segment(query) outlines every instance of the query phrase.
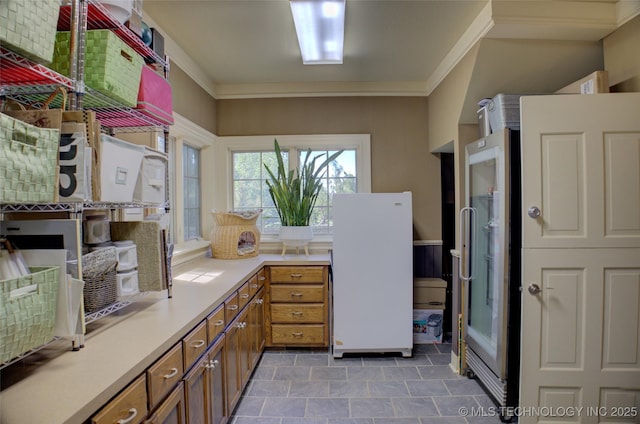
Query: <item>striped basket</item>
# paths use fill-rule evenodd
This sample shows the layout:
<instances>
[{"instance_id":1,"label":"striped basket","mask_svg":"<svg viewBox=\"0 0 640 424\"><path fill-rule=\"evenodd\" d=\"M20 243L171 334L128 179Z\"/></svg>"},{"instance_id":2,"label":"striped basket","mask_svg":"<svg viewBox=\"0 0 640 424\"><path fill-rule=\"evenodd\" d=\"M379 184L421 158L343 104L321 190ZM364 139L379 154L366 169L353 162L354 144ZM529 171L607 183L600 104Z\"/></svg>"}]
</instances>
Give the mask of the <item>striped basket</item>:
<instances>
[{"instance_id":1,"label":"striped basket","mask_svg":"<svg viewBox=\"0 0 640 424\"><path fill-rule=\"evenodd\" d=\"M0 113L0 203L50 203L54 201L57 189L59 137L60 130L54 129L40 128Z\"/></svg>"},{"instance_id":2,"label":"striped basket","mask_svg":"<svg viewBox=\"0 0 640 424\"><path fill-rule=\"evenodd\" d=\"M30 274L21 278L0 281L0 363L4 363L46 343L53 340L56 315L56 308L59 278L59 267L33 267Z\"/></svg>"}]
</instances>

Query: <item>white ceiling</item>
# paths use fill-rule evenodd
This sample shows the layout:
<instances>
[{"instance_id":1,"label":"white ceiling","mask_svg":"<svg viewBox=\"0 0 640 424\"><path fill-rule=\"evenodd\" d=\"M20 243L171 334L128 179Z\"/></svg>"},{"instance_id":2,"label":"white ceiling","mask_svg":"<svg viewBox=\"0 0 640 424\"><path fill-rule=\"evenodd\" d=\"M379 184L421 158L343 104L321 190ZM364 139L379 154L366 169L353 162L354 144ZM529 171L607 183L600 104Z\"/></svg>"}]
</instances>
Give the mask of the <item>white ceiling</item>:
<instances>
[{"instance_id":1,"label":"white ceiling","mask_svg":"<svg viewBox=\"0 0 640 424\"><path fill-rule=\"evenodd\" d=\"M460 57L481 37L593 41L599 40L619 25L626 5L632 5L629 15L638 14L638 0L594 0L590 1L556 0L531 1L515 0L419 0L346 0L344 63L340 65L302 65L288 0L143 0L145 19L160 28L167 39L168 50L183 50L189 60L174 60L178 65L217 98L229 98L296 95L373 94L427 95Z\"/></svg>"}]
</instances>

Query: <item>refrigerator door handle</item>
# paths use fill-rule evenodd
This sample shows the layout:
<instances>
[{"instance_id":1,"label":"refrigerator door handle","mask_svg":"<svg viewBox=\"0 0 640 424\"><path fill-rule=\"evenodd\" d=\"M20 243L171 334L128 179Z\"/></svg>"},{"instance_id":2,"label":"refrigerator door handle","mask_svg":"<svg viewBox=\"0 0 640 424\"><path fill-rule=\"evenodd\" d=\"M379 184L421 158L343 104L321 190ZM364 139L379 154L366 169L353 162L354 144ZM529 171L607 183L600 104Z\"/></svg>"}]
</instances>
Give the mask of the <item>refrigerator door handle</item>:
<instances>
[{"instance_id":1,"label":"refrigerator door handle","mask_svg":"<svg viewBox=\"0 0 640 424\"><path fill-rule=\"evenodd\" d=\"M465 207L460 210L459 217L459 237L460 255L459 278L464 281L470 281L472 278L467 252L470 244L470 237L468 231L469 227L475 228L476 214L475 208L469 207Z\"/></svg>"}]
</instances>

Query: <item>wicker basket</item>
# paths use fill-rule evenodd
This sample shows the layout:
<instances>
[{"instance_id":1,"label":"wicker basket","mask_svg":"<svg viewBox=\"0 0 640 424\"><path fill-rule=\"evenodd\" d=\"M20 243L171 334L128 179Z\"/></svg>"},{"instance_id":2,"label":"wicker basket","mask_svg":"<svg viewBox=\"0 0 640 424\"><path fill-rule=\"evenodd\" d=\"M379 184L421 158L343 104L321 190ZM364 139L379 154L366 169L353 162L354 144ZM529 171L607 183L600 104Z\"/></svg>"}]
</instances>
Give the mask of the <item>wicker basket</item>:
<instances>
[{"instance_id":1,"label":"wicker basket","mask_svg":"<svg viewBox=\"0 0 640 424\"><path fill-rule=\"evenodd\" d=\"M262 211L247 213L232 213L212 212L216 224L210 236L213 257L219 259L240 259L253 257L258 255L260 237L260 233L256 225L256 221Z\"/></svg>"},{"instance_id":2,"label":"wicker basket","mask_svg":"<svg viewBox=\"0 0 640 424\"><path fill-rule=\"evenodd\" d=\"M33 267L30 274L21 278L0 281L0 363L4 363L52 340L54 336L57 297L59 280L59 267Z\"/></svg>"},{"instance_id":3,"label":"wicker basket","mask_svg":"<svg viewBox=\"0 0 640 424\"><path fill-rule=\"evenodd\" d=\"M83 293L85 313L92 313L101 310L117 301L117 255L115 246L95 251L83 256L83 271L84 289Z\"/></svg>"}]
</instances>

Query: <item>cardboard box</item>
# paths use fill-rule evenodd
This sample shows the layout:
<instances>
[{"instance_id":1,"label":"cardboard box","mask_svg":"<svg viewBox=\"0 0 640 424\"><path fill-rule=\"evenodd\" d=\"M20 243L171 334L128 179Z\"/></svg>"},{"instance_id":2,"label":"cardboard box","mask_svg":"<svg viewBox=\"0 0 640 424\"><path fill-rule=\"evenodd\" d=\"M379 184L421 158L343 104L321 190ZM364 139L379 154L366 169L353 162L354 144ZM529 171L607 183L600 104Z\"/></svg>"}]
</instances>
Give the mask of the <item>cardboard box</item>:
<instances>
[{"instance_id":1,"label":"cardboard box","mask_svg":"<svg viewBox=\"0 0 640 424\"><path fill-rule=\"evenodd\" d=\"M413 309L413 344L423 344L442 343L443 335L443 309Z\"/></svg>"},{"instance_id":2,"label":"cardboard box","mask_svg":"<svg viewBox=\"0 0 640 424\"><path fill-rule=\"evenodd\" d=\"M556 94L588 94L609 93L609 89L608 72L603 70L604 71L596 71L556 91Z\"/></svg>"},{"instance_id":3,"label":"cardboard box","mask_svg":"<svg viewBox=\"0 0 640 424\"><path fill-rule=\"evenodd\" d=\"M419 309L424 309L423 305L426 305L426 309L444 309L446 300L446 290L447 284L445 280L437 278L423 278L419 279L414 279L413 286L413 298L414 308ZM419 307L415 305L422 305Z\"/></svg>"}]
</instances>

